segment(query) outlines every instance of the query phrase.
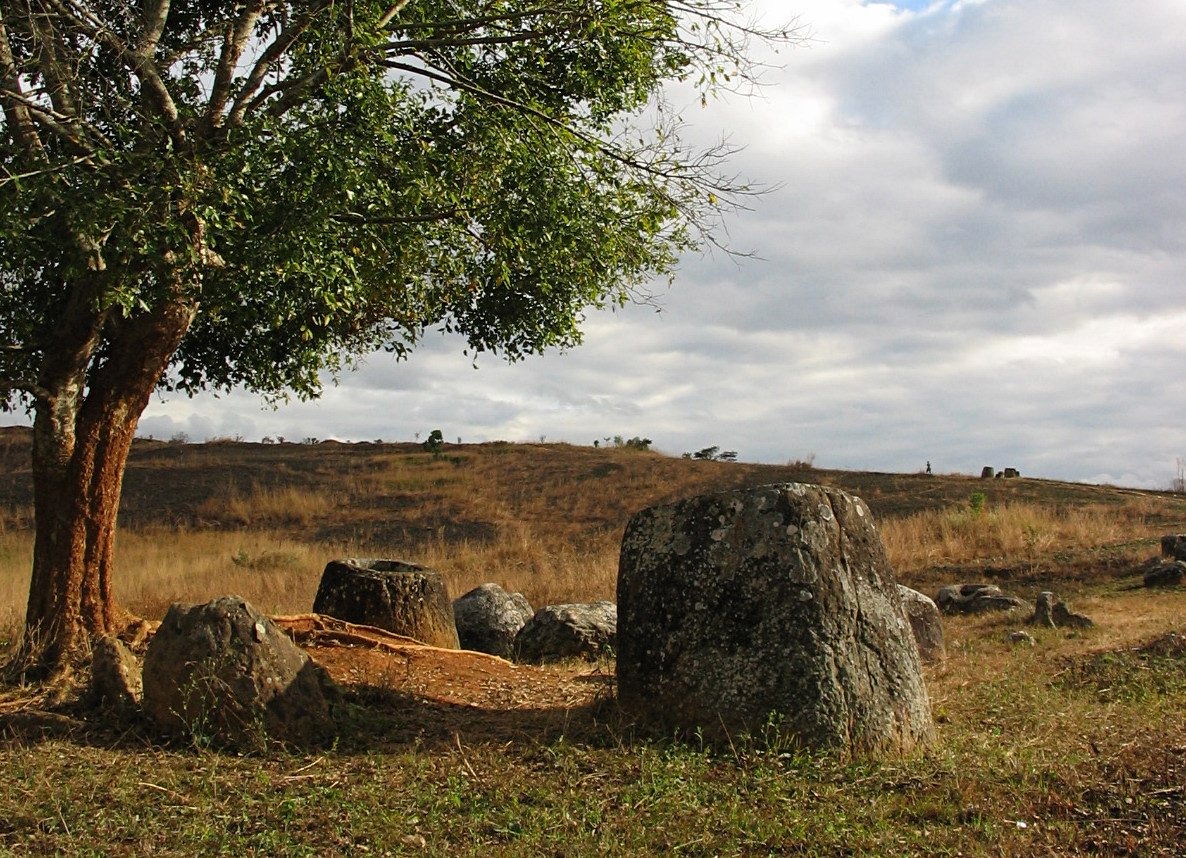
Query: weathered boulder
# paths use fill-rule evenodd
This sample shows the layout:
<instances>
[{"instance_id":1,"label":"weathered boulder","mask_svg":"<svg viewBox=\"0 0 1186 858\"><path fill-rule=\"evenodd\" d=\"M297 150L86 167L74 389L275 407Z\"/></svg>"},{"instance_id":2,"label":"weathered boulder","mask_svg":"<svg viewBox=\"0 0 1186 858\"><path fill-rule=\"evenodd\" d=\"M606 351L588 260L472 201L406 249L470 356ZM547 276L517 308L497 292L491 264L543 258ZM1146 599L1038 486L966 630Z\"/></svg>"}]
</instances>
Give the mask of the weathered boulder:
<instances>
[{"instance_id":1,"label":"weathered boulder","mask_svg":"<svg viewBox=\"0 0 1186 858\"><path fill-rule=\"evenodd\" d=\"M1027 621L1033 625L1038 625L1050 628L1088 628L1094 626L1093 620L1083 615L1071 612L1066 602L1057 600L1054 594L1049 591L1042 591L1036 600L1034 615Z\"/></svg>"},{"instance_id":2,"label":"weathered boulder","mask_svg":"<svg viewBox=\"0 0 1186 858\"><path fill-rule=\"evenodd\" d=\"M1186 572L1186 562L1178 560L1170 562L1159 562L1151 566L1144 574L1143 581L1145 587L1171 587L1180 585Z\"/></svg>"},{"instance_id":3,"label":"weathered boulder","mask_svg":"<svg viewBox=\"0 0 1186 858\"><path fill-rule=\"evenodd\" d=\"M934 600L942 614L974 614L998 611L1010 611L1018 609L1032 610L1032 606L1027 601L1016 596L1005 594L997 585L981 584L959 584L946 586L940 589Z\"/></svg>"},{"instance_id":4,"label":"weathered boulder","mask_svg":"<svg viewBox=\"0 0 1186 858\"><path fill-rule=\"evenodd\" d=\"M838 490L805 484L783 484L707 495L645 510L631 518L623 540L618 579L619 617L617 675L621 707L647 724L718 739L777 723L783 735L811 748L832 749L844 754L902 753L931 738L933 727L918 654L885 551L865 503Z\"/></svg>"},{"instance_id":5,"label":"weathered boulder","mask_svg":"<svg viewBox=\"0 0 1186 858\"><path fill-rule=\"evenodd\" d=\"M143 691L142 668L139 660L124 643L114 636L104 636L95 639L92 644L92 659L90 683L87 692L87 702L93 705L112 708L117 711L130 712L139 706Z\"/></svg>"},{"instance_id":6,"label":"weathered boulder","mask_svg":"<svg viewBox=\"0 0 1186 858\"><path fill-rule=\"evenodd\" d=\"M1032 647L1036 645L1036 640L1030 633L1024 630L1017 630L1009 633L1009 641L1016 645L1027 645Z\"/></svg>"},{"instance_id":7,"label":"weathered boulder","mask_svg":"<svg viewBox=\"0 0 1186 858\"><path fill-rule=\"evenodd\" d=\"M173 603L148 646L143 669L143 711L163 729L222 747L255 750L273 741L301 746L323 742L334 733L329 706L335 692L327 673L270 620L238 596L226 596L202 605Z\"/></svg>"},{"instance_id":8,"label":"weathered boulder","mask_svg":"<svg viewBox=\"0 0 1186 858\"><path fill-rule=\"evenodd\" d=\"M1161 553L1163 557L1169 560L1186 561L1186 534L1172 534L1161 537Z\"/></svg>"},{"instance_id":9,"label":"weathered boulder","mask_svg":"<svg viewBox=\"0 0 1186 858\"><path fill-rule=\"evenodd\" d=\"M617 605L608 601L599 601L595 603L550 605L538 610L516 635L513 646L513 654L516 661L535 664L547 663L572 658L594 659L615 649L617 637Z\"/></svg>"},{"instance_id":10,"label":"weathered boulder","mask_svg":"<svg viewBox=\"0 0 1186 858\"><path fill-rule=\"evenodd\" d=\"M898 590L901 595L903 608L912 630L923 663L935 663L945 659L946 655L944 630L939 610L934 601L930 597L899 583Z\"/></svg>"},{"instance_id":11,"label":"weathered boulder","mask_svg":"<svg viewBox=\"0 0 1186 858\"><path fill-rule=\"evenodd\" d=\"M312 611L357 624L368 625L409 637L429 645L458 650L459 642L447 586L439 573L418 564L388 559L341 559L330 561L324 568Z\"/></svg>"},{"instance_id":12,"label":"weathered boulder","mask_svg":"<svg viewBox=\"0 0 1186 858\"><path fill-rule=\"evenodd\" d=\"M981 474L981 479L993 479L996 475L995 469L991 466L983 466Z\"/></svg>"},{"instance_id":13,"label":"weathered boulder","mask_svg":"<svg viewBox=\"0 0 1186 858\"><path fill-rule=\"evenodd\" d=\"M532 617L535 611L521 593L509 593L496 583L486 583L464 594L453 602L453 615L461 648L511 658L515 636Z\"/></svg>"}]
</instances>

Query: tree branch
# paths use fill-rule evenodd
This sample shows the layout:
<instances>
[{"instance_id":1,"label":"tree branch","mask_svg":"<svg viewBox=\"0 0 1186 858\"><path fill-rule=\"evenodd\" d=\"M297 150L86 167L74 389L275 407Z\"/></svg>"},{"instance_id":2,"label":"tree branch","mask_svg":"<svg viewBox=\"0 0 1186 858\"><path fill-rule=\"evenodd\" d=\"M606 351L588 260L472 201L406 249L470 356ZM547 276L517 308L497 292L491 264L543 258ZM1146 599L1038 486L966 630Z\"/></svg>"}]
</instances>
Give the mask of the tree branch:
<instances>
[{"instance_id":1,"label":"tree branch","mask_svg":"<svg viewBox=\"0 0 1186 858\"><path fill-rule=\"evenodd\" d=\"M448 220L456 217L459 212L456 208L417 215L391 216L370 216L357 212L350 211L335 215L331 215L331 219L340 222L368 225L384 224L389 225L432 223Z\"/></svg>"},{"instance_id":2,"label":"tree branch","mask_svg":"<svg viewBox=\"0 0 1186 858\"><path fill-rule=\"evenodd\" d=\"M171 4L170 0L145 0L142 9L141 19L144 24L136 50L143 57L147 59L153 58L166 24Z\"/></svg>"},{"instance_id":3,"label":"tree branch","mask_svg":"<svg viewBox=\"0 0 1186 858\"><path fill-rule=\"evenodd\" d=\"M41 0L81 33L98 45L106 48L116 55L139 79L147 107L153 108L166 125L175 144L182 145L186 142L187 134L176 104L151 56L143 55L139 47L133 48L117 37L113 29L95 16L80 14L60 0ZM168 14L168 0L148 0L147 6L153 15ZM148 23L146 40L155 48L160 35L153 36L152 29L158 23L154 20ZM77 110L59 110L65 113L76 116Z\"/></svg>"},{"instance_id":4,"label":"tree branch","mask_svg":"<svg viewBox=\"0 0 1186 858\"><path fill-rule=\"evenodd\" d=\"M31 162L45 161L45 150L36 126L30 115L9 41L7 25L0 18L0 86L2 90L4 115L16 141L25 151L26 157Z\"/></svg>"},{"instance_id":5,"label":"tree branch","mask_svg":"<svg viewBox=\"0 0 1186 858\"><path fill-rule=\"evenodd\" d=\"M254 0L243 8L233 26L228 26L224 35L222 51L220 55L203 123L203 130L209 137L222 124L223 114L229 99L234 73L266 4L267 0Z\"/></svg>"},{"instance_id":6,"label":"tree branch","mask_svg":"<svg viewBox=\"0 0 1186 858\"><path fill-rule=\"evenodd\" d=\"M43 168L30 170L20 173L13 173L4 168L5 175L0 178L0 187L15 181L55 172L92 161L92 155L80 155L74 159L53 165L47 165Z\"/></svg>"},{"instance_id":7,"label":"tree branch","mask_svg":"<svg viewBox=\"0 0 1186 858\"><path fill-rule=\"evenodd\" d=\"M227 124L231 126L240 125L248 111L256 109L267 97L266 93L256 96L273 65L280 61L319 15L331 7L333 0L321 0L304 14L286 25L267 48L262 53L233 100L227 119Z\"/></svg>"},{"instance_id":8,"label":"tree branch","mask_svg":"<svg viewBox=\"0 0 1186 858\"><path fill-rule=\"evenodd\" d=\"M40 401L47 402L52 399L52 394L48 390L34 383L25 380L0 377L0 400L4 400L13 393L25 393Z\"/></svg>"}]
</instances>

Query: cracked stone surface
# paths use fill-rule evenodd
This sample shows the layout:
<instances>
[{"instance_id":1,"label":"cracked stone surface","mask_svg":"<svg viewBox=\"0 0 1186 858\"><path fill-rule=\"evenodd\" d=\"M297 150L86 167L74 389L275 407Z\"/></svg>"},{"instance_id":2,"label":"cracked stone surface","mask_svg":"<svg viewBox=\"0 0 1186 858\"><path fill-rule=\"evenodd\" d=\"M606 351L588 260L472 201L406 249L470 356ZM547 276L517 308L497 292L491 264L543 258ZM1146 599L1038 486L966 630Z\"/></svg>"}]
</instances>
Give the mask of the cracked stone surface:
<instances>
[{"instance_id":1,"label":"cracked stone surface","mask_svg":"<svg viewBox=\"0 0 1186 858\"><path fill-rule=\"evenodd\" d=\"M864 502L839 490L806 484L782 484L698 497L641 511L629 523L623 541L618 578L618 676L620 705L637 718L663 727L721 737L759 731L773 720L805 746L863 755L906 751L930 739L933 729L918 650L883 546Z\"/></svg>"}]
</instances>

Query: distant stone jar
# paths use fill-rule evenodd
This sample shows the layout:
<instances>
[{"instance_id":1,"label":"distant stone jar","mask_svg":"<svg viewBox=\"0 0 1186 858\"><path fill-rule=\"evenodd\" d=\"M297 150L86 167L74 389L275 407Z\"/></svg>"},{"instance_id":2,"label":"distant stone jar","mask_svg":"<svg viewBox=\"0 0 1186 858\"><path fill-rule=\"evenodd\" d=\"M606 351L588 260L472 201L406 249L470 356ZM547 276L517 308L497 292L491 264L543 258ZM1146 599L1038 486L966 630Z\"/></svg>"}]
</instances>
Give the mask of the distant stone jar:
<instances>
[{"instance_id":1,"label":"distant stone jar","mask_svg":"<svg viewBox=\"0 0 1186 858\"><path fill-rule=\"evenodd\" d=\"M331 561L325 567L314 602L313 611L353 623L372 626L417 640L423 643L444 648L459 649L459 642L447 586L439 573L418 564L388 559L340 559Z\"/></svg>"},{"instance_id":2,"label":"distant stone jar","mask_svg":"<svg viewBox=\"0 0 1186 858\"><path fill-rule=\"evenodd\" d=\"M663 729L727 741L741 733L759 734L771 725L803 746L860 756L905 752L932 738L932 721L916 644L885 551L864 502L839 490L806 484L783 484L703 496L642 511L630 520L622 544L618 583L618 679L620 704L627 713Z\"/></svg>"}]
</instances>

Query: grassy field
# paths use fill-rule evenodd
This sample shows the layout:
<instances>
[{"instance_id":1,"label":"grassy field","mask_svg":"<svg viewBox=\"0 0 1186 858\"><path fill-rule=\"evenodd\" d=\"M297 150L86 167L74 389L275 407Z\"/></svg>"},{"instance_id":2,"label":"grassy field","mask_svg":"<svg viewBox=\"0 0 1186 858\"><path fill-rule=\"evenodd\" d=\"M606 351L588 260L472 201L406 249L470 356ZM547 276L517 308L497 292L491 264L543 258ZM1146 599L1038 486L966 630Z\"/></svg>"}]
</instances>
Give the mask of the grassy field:
<instances>
[{"instance_id":1,"label":"grassy field","mask_svg":"<svg viewBox=\"0 0 1186 858\"><path fill-rule=\"evenodd\" d=\"M107 721L70 709L43 712L31 691L11 690L0 696L0 852L7 854L530 855L661 854L718 855L1180 855L1186 838L1186 650L1186 590L1145 591L1135 567L1156 552L1160 534L1186 529L1186 497L1028 479L984 481L961 475L873 474L681 460L633 450L499 444L452 447L435 457L414 445L181 445L140 442L126 480L117 583L120 599L145 617L159 617L172 600L202 601L232 591L274 614L308 611L324 562L336 556L394 556L428 564L444 573L454 595L487 580L524 592L535 605L613 597L619 538L630 514L652 503L714 489L797 479L834 485L861 495L873 510L900 580L931 594L941 584L984 579L1028 598L1052 588L1098 624L1087 631L1037 630L1034 648L1009 644L1017 616L947 619L949 658L926 671L938 738L916 756L871 764L801 754L772 731L723 749L633 733L608 693L574 710L450 711L447 722L430 701L355 694L347 702L340 741L331 750L243 757L161 743L144 724ZM0 436L0 637L11 643L23 612L31 546L27 437L11 430Z\"/></svg>"}]
</instances>

